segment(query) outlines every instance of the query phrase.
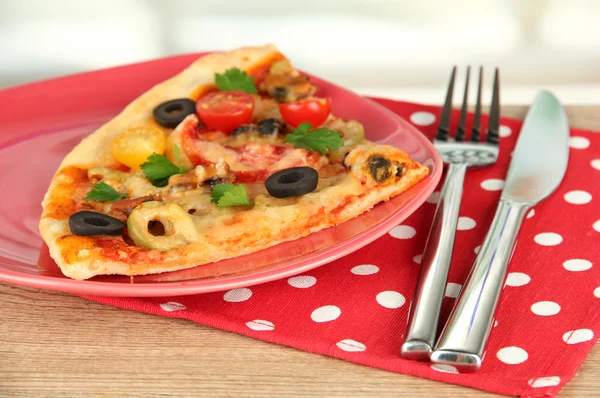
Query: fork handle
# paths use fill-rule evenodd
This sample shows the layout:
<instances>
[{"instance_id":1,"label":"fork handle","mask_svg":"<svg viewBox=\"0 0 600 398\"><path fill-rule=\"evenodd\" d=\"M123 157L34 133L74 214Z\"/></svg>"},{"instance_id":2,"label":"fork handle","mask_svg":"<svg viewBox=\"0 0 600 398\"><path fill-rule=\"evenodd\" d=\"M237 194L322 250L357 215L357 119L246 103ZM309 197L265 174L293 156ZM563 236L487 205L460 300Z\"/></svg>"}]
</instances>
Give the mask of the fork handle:
<instances>
[{"instance_id":1,"label":"fork handle","mask_svg":"<svg viewBox=\"0 0 600 398\"><path fill-rule=\"evenodd\" d=\"M531 206L525 203L502 199L498 207L493 221L479 252L472 269L452 312L445 326L435 351L431 356L431 360L436 363L454 365L460 372L470 372L477 371L481 366L486 344L491 330L495 312L505 281L508 265L514 251L517 235L525 215Z\"/></svg>"},{"instance_id":2,"label":"fork handle","mask_svg":"<svg viewBox=\"0 0 600 398\"><path fill-rule=\"evenodd\" d=\"M401 356L408 359L428 361L435 342L441 306L445 293L448 274L454 243L467 165L451 163L442 189L422 258L420 274L410 309L406 334L401 350Z\"/></svg>"}]
</instances>

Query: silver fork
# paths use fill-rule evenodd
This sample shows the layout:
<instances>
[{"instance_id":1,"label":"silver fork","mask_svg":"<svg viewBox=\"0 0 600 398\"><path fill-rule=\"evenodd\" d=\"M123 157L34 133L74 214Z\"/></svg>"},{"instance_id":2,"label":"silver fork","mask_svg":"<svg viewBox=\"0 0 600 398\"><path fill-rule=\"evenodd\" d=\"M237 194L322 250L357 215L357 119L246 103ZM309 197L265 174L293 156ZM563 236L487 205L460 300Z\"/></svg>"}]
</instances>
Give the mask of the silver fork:
<instances>
[{"instance_id":1,"label":"silver fork","mask_svg":"<svg viewBox=\"0 0 600 398\"><path fill-rule=\"evenodd\" d=\"M449 268L452 255L466 170L471 167L482 167L494 164L498 158L499 124L500 111L499 100L499 72L495 70L491 105L486 140L481 142L481 100L483 68L480 66L474 121L471 133L470 141L465 141L465 137L469 84L470 67L467 68L464 93L458 129L454 138L450 138L450 125L452 110L452 101L456 71L454 66L451 76L434 143L448 169L447 175L440 196L421 262L421 270L409 313L407 330L401 350L402 357L415 360L429 360L437 335L438 323L441 307L445 292Z\"/></svg>"}]
</instances>

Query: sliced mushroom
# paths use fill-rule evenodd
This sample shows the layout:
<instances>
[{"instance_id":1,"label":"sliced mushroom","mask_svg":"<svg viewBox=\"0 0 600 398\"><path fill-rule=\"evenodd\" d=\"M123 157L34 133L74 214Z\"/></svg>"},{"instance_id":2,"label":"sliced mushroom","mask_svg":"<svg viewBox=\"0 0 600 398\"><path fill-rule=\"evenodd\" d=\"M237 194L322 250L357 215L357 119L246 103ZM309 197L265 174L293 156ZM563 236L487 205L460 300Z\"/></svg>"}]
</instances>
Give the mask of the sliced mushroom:
<instances>
[{"instance_id":1,"label":"sliced mushroom","mask_svg":"<svg viewBox=\"0 0 600 398\"><path fill-rule=\"evenodd\" d=\"M308 77L296 71L295 72L284 74L269 74L261 84L259 88L263 91L268 93L272 97L278 101L283 103L292 102L314 95L317 90L316 86L311 82Z\"/></svg>"},{"instance_id":2,"label":"sliced mushroom","mask_svg":"<svg viewBox=\"0 0 600 398\"><path fill-rule=\"evenodd\" d=\"M143 203L151 201L162 202L163 200L161 196L156 194L136 198L124 199L114 202L111 206L110 210L109 215L122 221L126 222L133 209Z\"/></svg>"},{"instance_id":3,"label":"sliced mushroom","mask_svg":"<svg viewBox=\"0 0 600 398\"><path fill-rule=\"evenodd\" d=\"M228 164L224 161L221 158L217 163L206 166L198 166L186 173L172 176L169 180L169 187L173 188L175 187L196 188L205 183L209 183L209 181L221 180L229 182L233 182L236 180L236 176L231 172Z\"/></svg>"},{"instance_id":4,"label":"sliced mushroom","mask_svg":"<svg viewBox=\"0 0 600 398\"><path fill-rule=\"evenodd\" d=\"M393 164L390 160L383 156L379 155L373 155L368 158L366 164L366 168L369 174L377 183L381 183L387 180L394 175L392 172Z\"/></svg>"}]
</instances>

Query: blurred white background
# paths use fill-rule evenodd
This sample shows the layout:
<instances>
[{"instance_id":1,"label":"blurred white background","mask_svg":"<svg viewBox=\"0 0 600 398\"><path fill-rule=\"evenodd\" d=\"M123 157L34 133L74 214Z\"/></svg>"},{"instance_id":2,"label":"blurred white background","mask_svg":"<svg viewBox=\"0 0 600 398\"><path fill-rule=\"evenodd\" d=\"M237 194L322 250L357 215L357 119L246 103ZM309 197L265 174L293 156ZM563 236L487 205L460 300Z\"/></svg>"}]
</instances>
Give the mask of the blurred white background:
<instances>
[{"instance_id":1,"label":"blurred white background","mask_svg":"<svg viewBox=\"0 0 600 398\"><path fill-rule=\"evenodd\" d=\"M540 87L552 89L566 104L600 104L600 0L467 0L457 1L435 0L308 0L296 1L274 0L104 0L100 1L64 0L0 0L0 88L57 76L182 53L274 43L299 67L362 93L429 103L438 103L442 101L451 65L482 64L488 68L488 83L493 65L501 67L503 104L528 103Z\"/></svg>"}]
</instances>

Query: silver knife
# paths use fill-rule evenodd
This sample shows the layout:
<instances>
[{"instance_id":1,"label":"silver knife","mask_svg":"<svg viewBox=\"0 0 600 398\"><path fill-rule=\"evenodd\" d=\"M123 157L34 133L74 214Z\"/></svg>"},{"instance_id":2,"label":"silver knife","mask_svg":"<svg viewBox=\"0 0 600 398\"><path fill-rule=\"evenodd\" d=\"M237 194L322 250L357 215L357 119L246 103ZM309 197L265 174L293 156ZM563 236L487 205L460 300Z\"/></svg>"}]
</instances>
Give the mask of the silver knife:
<instances>
[{"instance_id":1,"label":"silver knife","mask_svg":"<svg viewBox=\"0 0 600 398\"><path fill-rule=\"evenodd\" d=\"M546 198L558 187L564 176L567 168L569 152L568 140L569 136L569 126L565 111L555 96L547 91L539 91L527 114L521 131L494 219L479 252L472 269L431 356L431 362L452 365L462 372L475 372L481 367L485 347L491 330L495 312L505 280L508 266L515 248L517 235L525 215L530 208Z\"/></svg>"}]
</instances>

